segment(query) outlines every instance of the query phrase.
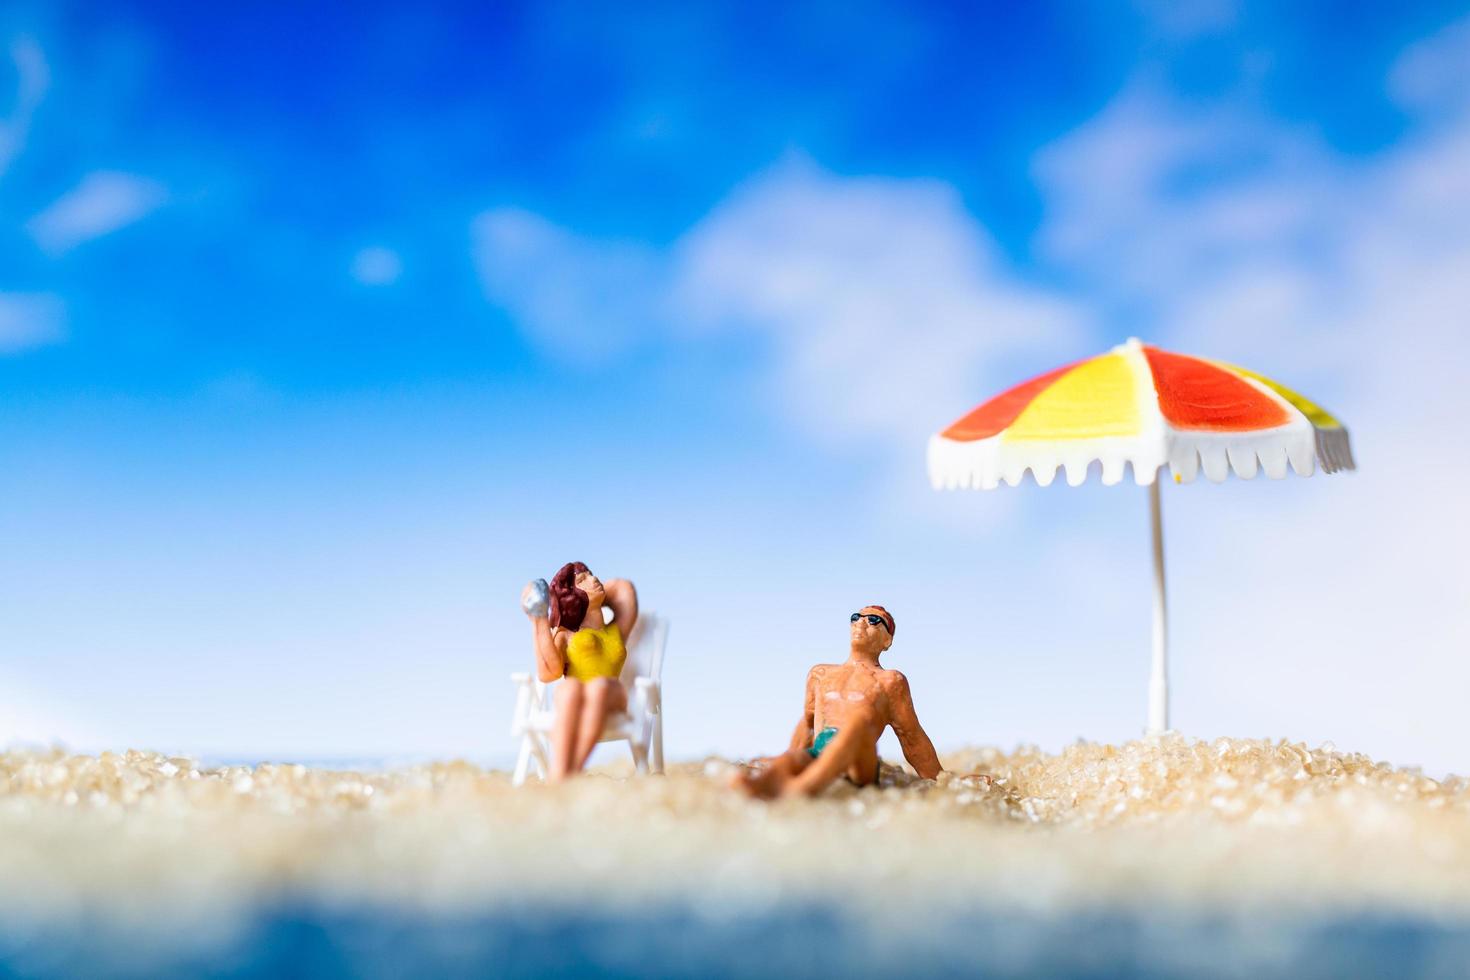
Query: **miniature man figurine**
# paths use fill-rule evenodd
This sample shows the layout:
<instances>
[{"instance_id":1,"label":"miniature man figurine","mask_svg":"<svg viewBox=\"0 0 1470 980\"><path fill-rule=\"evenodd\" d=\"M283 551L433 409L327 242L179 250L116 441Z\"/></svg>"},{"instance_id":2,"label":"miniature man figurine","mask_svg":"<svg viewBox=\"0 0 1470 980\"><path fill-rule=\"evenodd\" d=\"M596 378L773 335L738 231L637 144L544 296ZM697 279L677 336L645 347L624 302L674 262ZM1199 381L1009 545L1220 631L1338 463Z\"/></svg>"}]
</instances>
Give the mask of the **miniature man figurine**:
<instances>
[{"instance_id":1,"label":"miniature man figurine","mask_svg":"<svg viewBox=\"0 0 1470 980\"><path fill-rule=\"evenodd\" d=\"M804 715L794 731L789 749L782 755L761 760L732 779L733 785L758 798L817 794L843 774L860 787L875 782L878 775L877 743L884 729L891 726L899 740L906 760L922 778L933 779L942 771L933 745L917 719L907 680L902 673L881 667L879 657L893 642L895 621L885 608L873 604L850 616L851 655L843 664L819 664L808 674Z\"/></svg>"}]
</instances>

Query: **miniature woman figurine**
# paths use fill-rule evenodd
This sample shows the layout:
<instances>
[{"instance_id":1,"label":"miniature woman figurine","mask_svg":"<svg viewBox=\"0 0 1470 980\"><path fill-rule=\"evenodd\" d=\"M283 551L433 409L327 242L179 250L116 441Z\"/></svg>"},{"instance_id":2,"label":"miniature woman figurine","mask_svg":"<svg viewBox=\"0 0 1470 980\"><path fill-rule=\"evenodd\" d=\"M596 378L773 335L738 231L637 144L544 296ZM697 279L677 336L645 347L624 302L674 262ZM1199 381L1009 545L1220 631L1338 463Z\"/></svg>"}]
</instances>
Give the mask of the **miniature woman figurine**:
<instances>
[{"instance_id":1,"label":"miniature woman figurine","mask_svg":"<svg viewBox=\"0 0 1470 980\"><path fill-rule=\"evenodd\" d=\"M547 601L544 612L534 600L539 582L526 586L521 601L531 619L539 679L544 683L562 679L554 695L555 715L551 741L550 781L559 781L582 770L603 731L608 715L627 709L628 695L619 679L626 657L625 642L638 620L638 602L633 583L619 579L604 584L580 561L565 564L546 585ZM611 622L605 622L604 605L614 613Z\"/></svg>"}]
</instances>

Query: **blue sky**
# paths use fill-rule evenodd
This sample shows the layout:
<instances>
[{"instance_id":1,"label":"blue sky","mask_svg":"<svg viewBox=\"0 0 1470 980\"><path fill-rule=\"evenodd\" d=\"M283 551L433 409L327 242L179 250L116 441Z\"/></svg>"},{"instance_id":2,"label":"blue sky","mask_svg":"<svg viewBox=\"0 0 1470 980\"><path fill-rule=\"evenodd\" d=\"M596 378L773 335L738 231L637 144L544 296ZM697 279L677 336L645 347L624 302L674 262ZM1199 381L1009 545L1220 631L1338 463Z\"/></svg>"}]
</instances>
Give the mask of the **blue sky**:
<instances>
[{"instance_id":1,"label":"blue sky","mask_svg":"<svg viewBox=\"0 0 1470 980\"><path fill-rule=\"evenodd\" d=\"M568 559L631 578L674 625L668 671L670 752L749 754L785 743L809 663L842 656L846 613L877 600L900 620L892 664L909 672L921 712L940 745L1130 738L1142 725L1149 625L1144 497L1128 487L938 495L924 481L925 437L1004 385L1137 334L1173 348L1242 362L1304 389L1349 420L1364 471L1347 479L1195 485L1167 494L1177 721L1190 734L1286 735L1462 771L1470 728L1449 692L1466 687L1467 580L1456 489L1464 474L1463 312L1470 301L1470 12L1461 4L1200 4L910 5L538 6L234 10L199 5L19 5L0 21L0 735L238 755L503 755L512 671L530 654L515 593Z\"/></svg>"}]
</instances>

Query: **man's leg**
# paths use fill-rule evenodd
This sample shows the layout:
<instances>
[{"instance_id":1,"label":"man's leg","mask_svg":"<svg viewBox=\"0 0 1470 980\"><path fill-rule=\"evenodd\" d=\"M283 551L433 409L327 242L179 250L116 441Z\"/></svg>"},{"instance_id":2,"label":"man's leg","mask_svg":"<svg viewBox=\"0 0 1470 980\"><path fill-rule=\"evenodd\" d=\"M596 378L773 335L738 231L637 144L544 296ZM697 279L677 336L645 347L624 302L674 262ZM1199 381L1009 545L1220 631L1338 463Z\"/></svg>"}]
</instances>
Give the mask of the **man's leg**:
<instances>
[{"instance_id":1,"label":"man's leg","mask_svg":"<svg viewBox=\"0 0 1470 980\"><path fill-rule=\"evenodd\" d=\"M878 760L876 745L881 730L876 724L876 716L870 712L851 712L844 720L844 724L815 760L783 785L779 791L781 795L816 795L841 775L848 774L860 786L876 781Z\"/></svg>"},{"instance_id":2,"label":"man's leg","mask_svg":"<svg viewBox=\"0 0 1470 980\"><path fill-rule=\"evenodd\" d=\"M781 755L755 760L759 768L745 767L731 778L731 785L757 798L770 799L778 795L787 784L811 765L814 761L806 750L798 748L789 750Z\"/></svg>"}]
</instances>

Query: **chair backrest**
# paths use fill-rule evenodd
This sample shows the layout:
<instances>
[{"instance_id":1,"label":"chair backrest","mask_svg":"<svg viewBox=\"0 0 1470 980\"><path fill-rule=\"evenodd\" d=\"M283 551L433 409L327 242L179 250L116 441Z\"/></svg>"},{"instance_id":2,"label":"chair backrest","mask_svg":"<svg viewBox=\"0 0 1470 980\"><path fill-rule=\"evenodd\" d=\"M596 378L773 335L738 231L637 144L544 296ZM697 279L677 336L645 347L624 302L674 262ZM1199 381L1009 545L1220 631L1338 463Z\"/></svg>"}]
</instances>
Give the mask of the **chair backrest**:
<instances>
[{"instance_id":1,"label":"chair backrest","mask_svg":"<svg viewBox=\"0 0 1470 980\"><path fill-rule=\"evenodd\" d=\"M640 612L633 634L628 643L628 655L620 679L631 693L636 677L646 677L658 682L661 678L662 663L668 625L667 621L650 612Z\"/></svg>"}]
</instances>

